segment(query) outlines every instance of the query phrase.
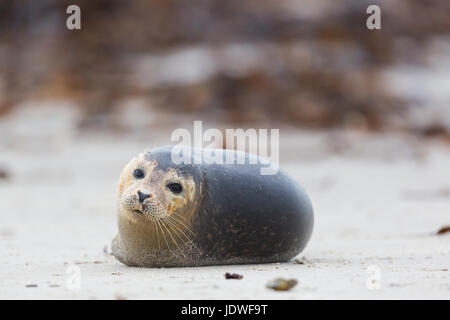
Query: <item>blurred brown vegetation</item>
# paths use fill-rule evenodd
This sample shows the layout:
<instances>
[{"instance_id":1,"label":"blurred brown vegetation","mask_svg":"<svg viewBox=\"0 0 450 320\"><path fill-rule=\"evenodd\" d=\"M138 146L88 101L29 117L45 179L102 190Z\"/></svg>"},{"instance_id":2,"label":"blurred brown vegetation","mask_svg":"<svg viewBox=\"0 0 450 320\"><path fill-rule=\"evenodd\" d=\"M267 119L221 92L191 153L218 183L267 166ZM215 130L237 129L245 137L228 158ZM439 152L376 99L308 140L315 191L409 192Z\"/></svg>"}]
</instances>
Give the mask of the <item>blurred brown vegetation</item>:
<instances>
[{"instance_id":1,"label":"blurred brown vegetation","mask_svg":"<svg viewBox=\"0 0 450 320\"><path fill-rule=\"evenodd\" d=\"M400 118L408 104L390 91L378 71L394 65L424 65L424 41L432 37L450 34L450 4L449 0L353 1L238 0L216 1L203 0L67 1L52 0L28 1L0 0L0 113L7 112L23 100L46 98L74 98L85 111L87 118L107 112L115 112L123 100L133 96L143 98L151 106L179 112L196 113L200 116L211 116L234 122L267 122L276 121L311 127L355 126L370 129L381 129L392 126L391 119ZM82 13L82 30L70 31L65 27L66 7L71 4L80 5ZM382 30L371 31L366 28L366 7L371 4L379 4L382 9Z\"/></svg>"}]
</instances>

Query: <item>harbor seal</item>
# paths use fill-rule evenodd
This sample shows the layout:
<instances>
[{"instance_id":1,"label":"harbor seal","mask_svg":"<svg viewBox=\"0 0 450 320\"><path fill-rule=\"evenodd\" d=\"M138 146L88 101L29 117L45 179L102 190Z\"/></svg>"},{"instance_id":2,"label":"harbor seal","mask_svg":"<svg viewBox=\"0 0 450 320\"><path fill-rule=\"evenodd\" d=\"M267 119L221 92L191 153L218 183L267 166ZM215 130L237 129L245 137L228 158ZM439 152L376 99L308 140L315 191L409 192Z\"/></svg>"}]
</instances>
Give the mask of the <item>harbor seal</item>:
<instances>
[{"instance_id":1,"label":"harbor seal","mask_svg":"<svg viewBox=\"0 0 450 320\"><path fill-rule=\"evenodd\" d=\"M215 149L211 151L234 157L243 156L246 160L244 164L231 163L225 164L195 164L194 160L204 149L196 149L188 147L192 153L192 163L175 164L171 156L174 146L164 146L147 151L132 159L122 171L119 182L117 215L119 232L112 242L112 254L121 262L129 266L144 267L170 267L283 262L292 259L304 249L311 236L313 225L313 209L308 195L293 179L280 169L274 175L260 175L262 160L255 164L248 160L261 160L260 157L239 151Z\"/></svg>"}]
</instances>

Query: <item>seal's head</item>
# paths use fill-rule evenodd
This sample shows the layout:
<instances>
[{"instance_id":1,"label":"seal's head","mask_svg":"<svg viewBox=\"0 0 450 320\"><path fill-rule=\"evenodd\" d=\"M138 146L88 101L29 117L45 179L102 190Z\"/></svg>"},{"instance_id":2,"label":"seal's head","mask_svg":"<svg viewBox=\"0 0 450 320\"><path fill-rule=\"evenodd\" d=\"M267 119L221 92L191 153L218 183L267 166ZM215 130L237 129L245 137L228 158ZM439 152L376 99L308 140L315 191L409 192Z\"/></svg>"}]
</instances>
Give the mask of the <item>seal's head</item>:
<instances>
[{"instance_id":1,"label":"seal's head","mask_svg":"<svg viewBox=\"0 0 450 320\"><path fill-rule=\"evenodd\" d=\"M119 217L125 218L133 222L146 222L150 223L164 219L180 217L190 220L198 204L201 185L198 182L199 170L192 166L186 165L176 165L172 163L170 156L170 149L160 149L149 152L145 152L134 158L126 165L122 172L119 183L118 202L118 209Z\"/></svg>"}]
</instances>

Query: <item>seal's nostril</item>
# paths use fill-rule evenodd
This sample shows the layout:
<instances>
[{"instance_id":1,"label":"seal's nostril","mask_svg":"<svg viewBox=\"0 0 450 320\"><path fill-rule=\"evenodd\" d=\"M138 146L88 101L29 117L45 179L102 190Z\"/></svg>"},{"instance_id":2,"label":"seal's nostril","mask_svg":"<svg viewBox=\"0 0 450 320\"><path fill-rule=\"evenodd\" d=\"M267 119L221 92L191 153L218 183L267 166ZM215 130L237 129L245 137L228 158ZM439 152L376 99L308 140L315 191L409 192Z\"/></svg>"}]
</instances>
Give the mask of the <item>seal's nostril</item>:
<instances>
[{"instance_id":1,"label":"seal's nostril","mask_svg":"<svg viewBox=\"0 0 450 320\"><path fill-rule=\"evenodd\" d=\"M146 200L145 199L149 198L151 196L148 194L143 193L140 191L138 191L139 202L142 203Z\"/></svg>"}]
</instances>

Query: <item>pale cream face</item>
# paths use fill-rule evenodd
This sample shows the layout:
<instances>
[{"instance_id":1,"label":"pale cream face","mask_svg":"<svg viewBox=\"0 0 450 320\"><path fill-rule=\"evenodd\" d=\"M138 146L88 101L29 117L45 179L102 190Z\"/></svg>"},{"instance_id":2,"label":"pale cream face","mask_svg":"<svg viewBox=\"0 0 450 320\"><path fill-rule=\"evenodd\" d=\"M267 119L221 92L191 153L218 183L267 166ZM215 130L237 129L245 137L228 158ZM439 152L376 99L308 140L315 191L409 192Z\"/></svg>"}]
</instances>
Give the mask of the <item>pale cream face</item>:
<instances>
[{"instance_id":1,"label":"pale cream face","mask_svg":"<svg viewBox=\"0 0 450 320\"><path fill-rule=\"evenodd\" d=\"M134 222L141 221L145 221L150 222L159 220L185 213L193 206L196 192L196 187L193 178L180 175L175 169L170 168L167 170L160 169L156 160L151 161L145 160L145 152L140 155L132 159L124 168L120 177L118 195L118 209L119 215L122 215Z\"/></svg>"}]
</instances>

